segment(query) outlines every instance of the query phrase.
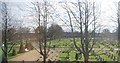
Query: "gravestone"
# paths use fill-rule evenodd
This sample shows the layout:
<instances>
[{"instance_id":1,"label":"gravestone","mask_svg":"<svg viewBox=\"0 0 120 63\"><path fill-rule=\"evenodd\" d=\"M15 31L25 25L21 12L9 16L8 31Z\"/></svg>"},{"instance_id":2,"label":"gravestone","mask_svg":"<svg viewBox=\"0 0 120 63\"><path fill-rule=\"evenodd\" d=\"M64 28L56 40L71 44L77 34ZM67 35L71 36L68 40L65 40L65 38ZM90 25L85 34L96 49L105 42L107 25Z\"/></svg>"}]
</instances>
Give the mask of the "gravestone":
<instances>
[{"instance_id":1,"label":"gravestone","mask_svg":"<svg viewBox=\"0 0 120 63\"><path fill-rule=\"evenodd\" d=\"M82 53L80 53L79 58L80 60L82 57Z\"/></svg>"},{"instance_id":2,"label":"gravestone","mask_svg":"<svg viewBox=\"0 0 120 63\"><path fill-rule=\"evenodd\" d=\"M75 58L77 61L78 59L78 53L76 53Z\"/></svg>"},{"instance_id":3,"label":"gravestone","mask_svg":"<svg viewBox=\"0 0 120 63\"><path fill-rule=\"evenodd\" d=\"M114 62L116 59L114 55L113 58Z\"/></svg>"},{"instance_id":4,"label":"gravestone","mask_svg":"<svg viewBox=\"0 0 120 63\"><path fill-rule=\"evenodd\" d=\"M70 53L68 51L68 60L70 60Z\"/></svg>"}]
</instances>

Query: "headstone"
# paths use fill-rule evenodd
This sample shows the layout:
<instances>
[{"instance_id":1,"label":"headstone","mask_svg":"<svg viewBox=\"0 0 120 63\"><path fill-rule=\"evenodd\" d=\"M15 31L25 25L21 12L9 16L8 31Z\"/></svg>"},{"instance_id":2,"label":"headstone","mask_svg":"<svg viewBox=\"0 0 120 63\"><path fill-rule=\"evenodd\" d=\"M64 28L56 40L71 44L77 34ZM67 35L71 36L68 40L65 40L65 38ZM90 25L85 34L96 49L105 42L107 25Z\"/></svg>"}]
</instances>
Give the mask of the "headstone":
<instances>
[{"instance_id":1,"label":"headstone","mask_svg":"<svg viewBox=\"0 0 120 63\"><path fill-rule=\"evenodd\" d=\"M82 58L82 54L81 52L79 58L81 59Z\"/></svg>"},{"instance_id":2,"label":"headstone","mask_svg":"<svg viewBox=\"0 0 120 63\"><path fill-rule=\"evenodd\" d=\"M113 58L114 62L116 59L114 55Z\"/></svg>"},{"instance_id":3,"label":"headstone","mask_svg":"<svg viewBox=\"0 0 120 63\"><path fill-rule=\"evenodd\" d=\"M53 48L55 48L55 45L53 45Z\"/></svg>"},{"instance_id":4,"label":"headstone","mask_svg":"<svg viewBox=\"0 0 120 63\"><path fill-rule=\"evenodd\" d=\"M100 58L100 61L102 61L102 58Z\"/></svg>"},{"instance_id":5,"label":"headstone","mask_svg":"<svg viewBox=\"0 0 120 63\"><path fill-rule=\"evenodd\" d=\"M70 53L68 51L68 59L70 59Z\"/></svg>"},{"instance_id":6,"label":"headstone","mask_svg":"<svg viewBox=\"0 0 120 63\"><path fill-rule=\"evenodd\" d=\"M113 59L113 55L112 53L111 59Z\"/></svg>"},{"instance_id":7,"label":"headstone","mask_svg":"<svg viewBox=\"0 0 120 63\"><path fill-rule=\"evenodd\" d=\"M78 59L78 53L76 53L75 58L77 61Z\"/></svg>"},{"instance_id":8,"label":"headstone","mask_svg":"<svg viewBox=\"0 0 120 63\"><path fill-rule=\"evenodd\" d=\"M103 60L104 62L104 59Z\"/></svg>"}]
</instances>

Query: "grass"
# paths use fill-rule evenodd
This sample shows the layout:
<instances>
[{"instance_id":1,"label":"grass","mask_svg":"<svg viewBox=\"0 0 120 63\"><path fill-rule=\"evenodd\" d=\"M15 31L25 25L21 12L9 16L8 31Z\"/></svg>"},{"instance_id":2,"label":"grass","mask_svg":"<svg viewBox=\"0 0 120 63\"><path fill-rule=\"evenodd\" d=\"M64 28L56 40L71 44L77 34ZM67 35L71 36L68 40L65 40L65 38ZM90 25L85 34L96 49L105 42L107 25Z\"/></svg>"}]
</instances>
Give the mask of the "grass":
<instances>
[{"instance_id":1,"label":"grass","mask_svg":"<svg viewBox=\"0 0 120 63\"><path fill-rule=\"evenodd\" d=\"M61 53L60 56L60 60L62 61L66 61L67 59L67 53Z\"/></svg>"},{"instance_id":2,"label":"grass","mask_svg":"<svg viewBox=\"0 0 120 63\"><path fill-rule=\"evenodd\" d=\"M74 46L73 41L72 43L72 38L61 38L63 39L58 40L60 39L57 39L50 41L51 43L50 47L51 46L55 45L57 49L58 48L69 48L70 50L70 61L75 61L75 55L77 51L74 50L76 49L72 49L71 50L71 46L73 48ZM114 53L117 51L113 51L109 50L110 51L106 50L101 50L98 52L96 51L98 51L97 48L115 48L115 46L105 43L104 44L98 43L96 44L95 44L94 48L96 49L93 51L97 52L96 54L102 58L102 61L113 61L114 60L110 58L107 56L103 54L106 52L110 52L110 53L115 55L113 56L118 56ZM60 59L61 61L65 61L68 59L65 59L69 56L68 55L67 53L60 53ZM94 57L96 56L89 56L89 61L96 61L98 60ZM77 46L78 45L80 45L80 39L76 39ZM84 59L83 55L82 54L82 58L77 61L83 61ZM49 43L48 41L47 45ZM109 46L106 46L107 45ZM90 52L90 54L91 54L91 53ZM104 59L105 60L103 60L103 59ZM100 60L99 59L99 61L100 61Z\"/></svg>"},{"instance_id":3,"label":"grass","mask_svg":"<svg viewBox=\"0 0 120 63\"><path fill-rule=\"evenodd\" d=\"M68 47L68 50L70 54L70 61L76 61L75 56L77 51L76 50L74 47L74 43L72 42L72 38L61 38L63 39L58 39L52 40L48 42L47 41L47 45L51 44L50 45L52 48L55 44L55 48L62 48L67 49ZM107 48L111 47L112 48L116 47L114 46L109 44L109 47L107 47L103 44L107 44L106 43L102 44L100 43L98 43L94 46L95 50L94 51L98 53L94 53L96 54L102 58L103 59L105 60L103 61L114 61L107 56L102 53L108 52L114 55L115 56L117 56L116 51L110 51L112 50L106 51L107 50L102 50L98 52L97 51L98 51L97 48ZM61 52L59 56L59 59L62 61L67 61L68 57L68 55L67 50L64 50L64 53ZM90 56L89 57L89 61L97 61L96 56L92 56L94 55ZM15 55L17 56L11 56L12 51L12 49L8 55L8 59L10 59L20 55L20 54ZM18 44L13 47L16 49L17 53L19 49L19 45ZM76 42L79 47L80 44L80 39L76 39ZM77 60L79 61L83 61L84 59L83 54L82 57ZM11 46L12 45L8 45L9 49ZM0 48L0 50L0 55L2 52ZM91 51L90 54L92 53Z\"/></svg>"},{"instance_id":4,"label":"grass","mask_svg":"<svg viewBox=\"0 0 120 63\"><path fill-rule=\"evenodd\" d=\"M17 53L19 49L19 45L14 45L14 46L11 50L8 54L8 59L10 59L14 57L13 55L12 57L12 52L13 48L16 50ZM8 44L8 51L9 51L12 45L10 44ZM0 57L2 57L2 52L3 52L1 48L0 49Z\"/></svg>"},{"instance_id":5,"label":"grass","mask_svg":"<svg viewBox=\"0 0 120 63\"><path fill-rule=\"evenodd\" d=\"M75 54L76 52L75 51L71 51L70 54L70 61L75 61L76 59L75 58Z\"/></svg>"},{"instance_id":6,"label":"grass","mask_svg":"<svg viewBox=\"0 0 120 63\"><path fill-rule=\"evenodd\" d=\"M51 47L55 45L57 49L58 48L69 48L74 46L74 43L72 42L72 38L63 38L61 39L57 39L49 41L47 44L48 46L50 44ZM77 46L78 45L80 45L80 39L76 39Z\"/></svg>"},{"instance_id":7,"label":"grass","mask_svg":"<svg viewBox=\"0 0 120 63\"><path fill-rule=\"evenodd\" d=\"M2 58L2 51L0 47L0 61Z\"/></svg>"},{"instance_id":8,"label":"grass","mask_svg":"<svg viewBox=\"0 0 120 63\"><path fill-rule=\"evenodd\" d=\"M68 55L67 53L60 53L60 60L62 61L66 61L68 59L65 59L69 56ZM71 51L70 54L70 61L75 61L76 60L75 57L76 52L75 51ZM98 55L103 59L105 60L103 61L114 61L108 57L109 56L103 55ZM95 59L95 56L89 56L89 61L97 61L97 59ZM80 57L78 61L83 61L84 59L83 54L81 58ZM99 59L99 61L100 61L100 60Z\"/></svg>"},{"instance_id":9,"label":"grass","mask_svg":"<svg viewBox=\"0 0 120 63\"><path fill-rule=\"evenodd\" d=\"M89 56L89 61L97 61L95 58L95 56Z\"/></svg>"}]
</instances>

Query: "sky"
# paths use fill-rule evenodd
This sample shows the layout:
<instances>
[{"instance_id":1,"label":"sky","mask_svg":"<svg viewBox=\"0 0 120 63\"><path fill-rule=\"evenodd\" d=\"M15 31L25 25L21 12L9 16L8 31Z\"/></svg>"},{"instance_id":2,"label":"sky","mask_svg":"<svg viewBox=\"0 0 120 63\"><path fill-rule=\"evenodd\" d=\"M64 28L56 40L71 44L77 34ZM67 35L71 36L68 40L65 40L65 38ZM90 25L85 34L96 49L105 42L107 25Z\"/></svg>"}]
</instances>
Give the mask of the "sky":
<instances>
[{"instance_id":1,"label":"sky","mask_svg":"<svg viewBox=\"0 0 120 63\"><path fill-rule=\"evenodd\" d=\"M99 3L101 9L101 13L99 19L100 23L105 26L103 27L106 28L110 29L111 33L116 27L116 23L111 20L115 20L115 18L111 18L111 17L115 17L116 15L116 10L115 12L117 2L120 1L120 0L94 0L98 2L96 3ZM0 1L4 1L12 3L13 4L8 4L10 5L12 10L14 11L12 11L14 16L15 14L17 17L15 18L21 19L22 17L22 21L31 20L32 18L31 17L27 17L23 16L25 14L21 11L18 10L23 7L24 7L24 3L27 3L33 0L0 0ZM70 1L68 2L72 1L76 1L74 0L48 0L51 1L52 4L55 4L57 2ZM32 25L30 22L29 25L25 25L27 26ZM61 23L63 22L58 22ZM26 12L25 10L24 12ZM56 6L57 8L57 5Z\"/></svg>"}]
</instances>

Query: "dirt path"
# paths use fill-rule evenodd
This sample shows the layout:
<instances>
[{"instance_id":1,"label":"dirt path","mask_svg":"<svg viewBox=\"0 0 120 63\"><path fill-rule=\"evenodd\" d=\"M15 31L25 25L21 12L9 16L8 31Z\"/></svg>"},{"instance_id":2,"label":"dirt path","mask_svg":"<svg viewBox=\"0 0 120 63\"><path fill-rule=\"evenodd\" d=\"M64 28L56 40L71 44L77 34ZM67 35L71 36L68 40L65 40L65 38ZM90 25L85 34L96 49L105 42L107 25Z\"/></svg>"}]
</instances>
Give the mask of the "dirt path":
<instances>
[{"instance_id":1,"label":"dirt path","mask_svg":"<svg viewBox=\"0 0 120 63\"><path fill-rule=\"evenodd\" d=\"M9 60L10 61L24 61L22 60L27 61L38 61L36 60L42 61L43 60L42 57L43 59L42 55L39 54L36 50L32 50L32 51L27 52L20 55L16 57ZM54 49L56 50L51 50L49 53L49 57L47 58L47 62L49 58L51 61L58 61L59 60L59 56L60 50L58 49Z\"/></svg>"},{"instance_id":2,"label":"dirt path","mask_svg":"<svg viewBox=\"0 0 120 63\"><path fill-rule=\"evenodd\" d=\"M35 50L31 50L31 51L21 54L18 56L9 60L10 61L42 61L43 59L42 55L41 55ZM47 62L49 58L51 61L58 61L59 59L59 55L62 49L57 49L59 48L55 49L50 49L49 56L47 59ZM32 45L36 47L37 45L36 44ZM38 47L37 49L39 50Z\"/></svg>"}]
</instances>

